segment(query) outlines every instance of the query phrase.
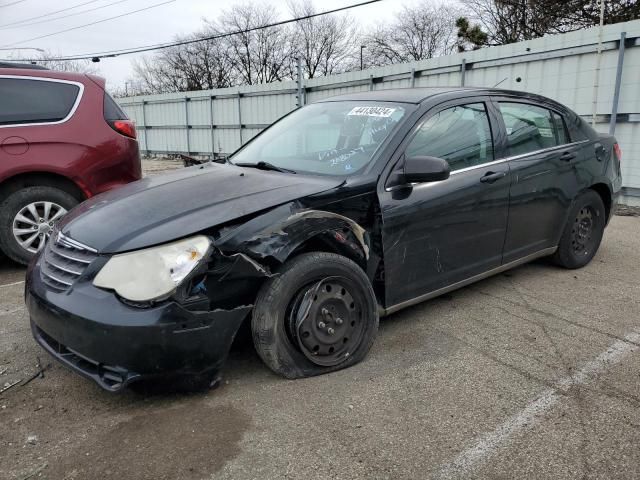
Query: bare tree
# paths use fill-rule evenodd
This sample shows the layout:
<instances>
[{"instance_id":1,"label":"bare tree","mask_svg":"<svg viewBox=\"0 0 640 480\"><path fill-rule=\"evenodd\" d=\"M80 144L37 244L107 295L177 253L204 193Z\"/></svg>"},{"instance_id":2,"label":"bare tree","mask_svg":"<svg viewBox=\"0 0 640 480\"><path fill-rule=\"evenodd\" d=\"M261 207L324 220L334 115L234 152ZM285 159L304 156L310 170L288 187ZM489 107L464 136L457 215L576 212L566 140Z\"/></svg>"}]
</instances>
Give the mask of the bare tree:
<instances>
[{"instance_id":1,"label":"bare tree","mask_svg":"<svg viewBox=\"0 0 640 480\"><path fill-rule=\"evenodd\" d=\"M274 27L252 30L259 27L276 22L278 18L278 13L271 5L258 3L244 3L232 7L224 12L218 23L209 23L211 29L227 32L240 32L225 38L228 61L238 74L240 83L252 85L282 80L286 77L291 58L291 47L288 34L288 29L284 27Z\"/></svg>"},{"instance_id":2,"label":"bare tree","mask_svg":"<svg viewBox=\"0 0 640 480\"><path fill-rule=\"evenodd\" d=\"M334 14L304 19L296 22L291 32L291 40L292 56L301 59L305 77L311 78L339 73L346 71L350 65L356 53L358 33L356 23L350 15L338 15ZM296 18L304 17L318 13L311 0L303 0L297 1L289 0L288 5L292 16Z\"/></svg>"},{"instance_id":3,"label":"bare tree","mask_svg":"<svg viewBox=\"0 0 640 480\"><path fill-rule=\"evenodd\" d=\"M460 15L459 10L453 7L442 5L437 5L425 0L421 3L410 7L404 6L391 22L378 24L371 32L364 37L365 50L367 59L367 65L384 65L426 59L451 53L456 47L456 20Z\"/></svg>"},{"instance_id":4,"label":"bare tree","mask_svg":"<svg viewBox=\"0 0 640 480\"><path fill-rule=\"evenodd\" d=\"M96 74L100 72L95 63L94 63L89 60L74 60L70 61L56 60L59 56L48 51L40 54L39 58L36 62L37 64L53 70L75 73Z\"/></svg>"},{"instance_id":5,"label":"bare tree","mask_svg":"<svg viewBox=\"0 0 640 480\"><path fill-rule=\"evenodd\" d=\"M541 37L547 34L563 33L599 24L600 9L598 0L463 0L463 3L469 11L471 18L478 21L487 33L489 44L496 45L511 43ZM632 20L640 17L640 2L636 0L604 0L604 23L613 23Z\"/></svg>"},{"instance_id":6,"label":"bare tree","mask_svg":"<svg viewBox=\"0 0 640 480\"><path fill-rule=\"evenodd\" d=\"M186 91L229 87L236 83L233 67L227 54L226 47L222 39L213 39L174 47L162 50L150 57L143 57L140 61L134 62L134 71L137 78L132 83L135 87L136 93L160 93L176 91ZM211 36L216 33L210 26L207 30L188 37L180 37L175 40L188 40Z\"/></svg>"}]
</instances>

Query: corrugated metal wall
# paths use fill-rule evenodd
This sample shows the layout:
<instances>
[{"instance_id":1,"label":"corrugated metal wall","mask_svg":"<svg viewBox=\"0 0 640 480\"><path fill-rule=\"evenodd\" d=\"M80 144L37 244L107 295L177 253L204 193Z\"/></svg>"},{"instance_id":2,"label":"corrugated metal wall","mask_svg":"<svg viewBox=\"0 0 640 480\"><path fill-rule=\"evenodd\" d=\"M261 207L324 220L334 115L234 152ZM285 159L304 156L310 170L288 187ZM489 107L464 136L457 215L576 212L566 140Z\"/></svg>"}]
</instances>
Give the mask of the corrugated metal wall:
<instances>
[{"instance_id":1,"label":"corrugated metal wall","mask_svg":"<svg viewBox=\"0 0 640 480\"><path fill-rule=\"evenodd\" d=\"M598 28L585 30L432 59L306 80L303 85L303 102L308 103L339 94L376 89L434 86L492 86L538 93L557 100L590 120L593 111L597 58ZM279 82L266 85L122 98L118 102L138 125L141 150L148 153L227 154L233 152L268 125L296 107L298 85L294 82ZM615 133L624 151L623 166L624 183L628 194L640 194L640 20L604 26L596 104L597 129L607 133L612 112L621 44L621 34L625 33L624 56Z\"/></svg>"}]
</instances>

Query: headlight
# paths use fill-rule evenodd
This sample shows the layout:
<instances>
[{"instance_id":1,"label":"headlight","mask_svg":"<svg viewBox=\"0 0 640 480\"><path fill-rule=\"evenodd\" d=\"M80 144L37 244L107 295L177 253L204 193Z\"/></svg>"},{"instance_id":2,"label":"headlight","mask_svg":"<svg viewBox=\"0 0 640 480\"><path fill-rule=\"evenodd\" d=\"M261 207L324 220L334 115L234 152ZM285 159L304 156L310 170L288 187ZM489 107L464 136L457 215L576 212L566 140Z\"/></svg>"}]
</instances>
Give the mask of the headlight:
<instances>
[{"instance_id":1,"label":"headlight","mask_svg":"<svg viewBox=\"0 0 640 480\"><path fill-rule=\"evenodd\" d=\"M133 301L142 302L163 299L173 294L182 281L188 276L205 256L212 243L206 236L197 236L160 246L113 256L103 267L95 277L93 283L97 287L115 290L121 297Z\"/></svg>"}]
</instances>

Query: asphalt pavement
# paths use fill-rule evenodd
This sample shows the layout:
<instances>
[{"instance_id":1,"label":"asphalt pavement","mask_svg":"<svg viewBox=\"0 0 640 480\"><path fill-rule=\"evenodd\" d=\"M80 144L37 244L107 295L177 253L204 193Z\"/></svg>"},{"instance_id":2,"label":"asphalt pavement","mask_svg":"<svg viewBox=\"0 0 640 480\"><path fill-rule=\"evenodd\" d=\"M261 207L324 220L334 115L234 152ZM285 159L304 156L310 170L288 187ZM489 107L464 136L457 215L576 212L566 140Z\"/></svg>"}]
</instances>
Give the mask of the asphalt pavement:
<instances>
[{"instance_id":1,"label":"asphalt pavement","mask_svg":"<svg viewBox=\"0 0 640 480\"><path fill-rule=\"evenodd\" d=\"M382 319L378 338L365 362L349 369L311 379L286 380L271 373L260 361L248 341L233 348L220 389L200 394L139 393L110 394L52 361L32 340L23 301L24 269L4 260L0 264L0 387L22 381L0 395L0 479L242 479L301 478L305 480L335 478L441 479L520 478L587 479L640 479L640 217L614 217L594 262L579 271L563 270L540 260ZM42 366L53 365L27 385L21 384L38 370L38 357Z\"/></svg>"}]
</instances>

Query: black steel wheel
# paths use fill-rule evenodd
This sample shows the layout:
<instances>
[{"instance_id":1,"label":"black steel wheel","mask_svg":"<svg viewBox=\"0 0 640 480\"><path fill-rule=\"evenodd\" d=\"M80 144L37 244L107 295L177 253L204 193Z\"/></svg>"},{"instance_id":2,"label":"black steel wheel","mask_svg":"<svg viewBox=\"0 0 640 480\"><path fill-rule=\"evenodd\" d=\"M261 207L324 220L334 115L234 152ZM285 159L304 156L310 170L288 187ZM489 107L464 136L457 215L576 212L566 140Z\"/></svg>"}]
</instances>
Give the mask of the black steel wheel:
<instances>
[{"instance_id":1,"label":"black steel wheel","mask_svg":"<svg viewBox=\"0 0 640 480\"><path fill-rule=\"evenodd\" d=\"M363 307L366 301L358 292L350 279L343 277L331 277L314 284L304 287L294 298L290 305L288 316L287 331L290 338L295 342L302 353L314 364L322 366L336 366L347 359L360 343L365 332L365 323L363 317Z\"/></svg>"},{"instance_id":2,"label":"black steel wheel","mask_svg":"<svg viewBox=\"0 0 640 480\"><path fill-rule=\"evenodd\" d=\"M592 206L586 204L578 213L574 221L571 238L571 247L576 256L588 256L592 251L597 235L594 235L595 224L595 218L597 215Z\"/></svg>"},{"instance_id":3,"label":"black steel wheel","mask_svg":"<svg viewBox=\"0 0 640 480\"><path fill-rule=\"evenodd\" d=\"M372 345L378 328L377 304L370 282L362 269L352 261L340 255L322 252L313 252L298 256L286 263L276 276L269 279L258 294L252 320L252 331L256 350L265 363L274 371L288 378L306 377L329 372L355 364L364 358Z\"/></svg>"},{"instance_id":4,"label":"black steel wheel","mask_svg":"<svg viewBox=\"0 0 640 480\"><path fill-rule=\"evenodd\" d=\"M572 269L579 268L589 263L596 253L601 242L606 222L606 213L603 201L597 192L589 190L582 194L576 199L568 217L567 223L559 243L557 251L553 257L556 263L563 267Z\"/></svg>"}]
</instances>

